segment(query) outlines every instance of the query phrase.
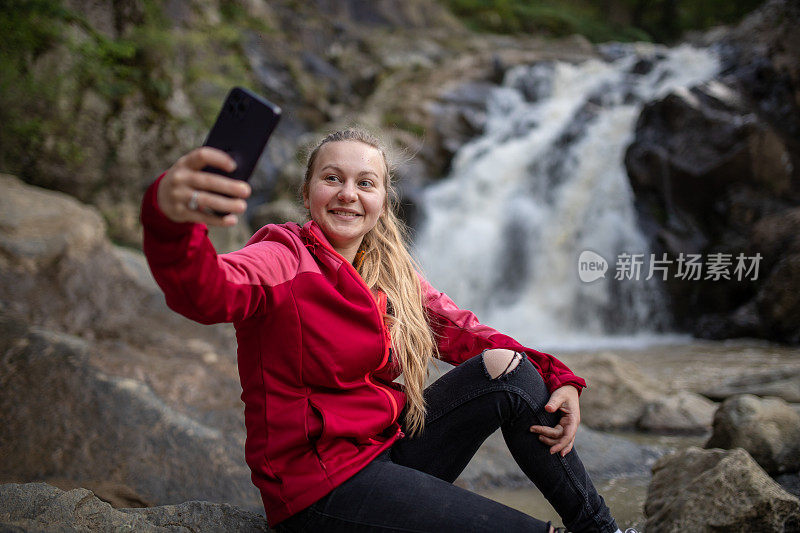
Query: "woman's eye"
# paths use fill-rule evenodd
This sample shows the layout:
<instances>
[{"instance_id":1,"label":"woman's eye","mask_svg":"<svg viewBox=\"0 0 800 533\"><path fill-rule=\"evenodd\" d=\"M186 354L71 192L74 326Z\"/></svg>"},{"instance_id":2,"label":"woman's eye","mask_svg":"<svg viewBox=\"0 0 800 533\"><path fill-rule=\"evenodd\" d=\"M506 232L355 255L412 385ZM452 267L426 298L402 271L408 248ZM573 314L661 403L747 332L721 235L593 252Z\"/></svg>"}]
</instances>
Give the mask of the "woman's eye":
<instances>
[{"instance_id":1,"label":"woman's eye","mask_svg":"<svg viewBox=\"0 0 800 533\"><path fill-rule=\"evenodd\" d=\"M372 181L368 180L362 180L359 184L360 186L365 188L372 187L373 185Z\"/></svg>"},{"instance_id":2,"label":"woman's eye","mask_svg":"<svg viewBox=\"0 0 800 533\"><path fill-rule=\"evenodd\" d=\"M328 175L324 177L324 180L331 181L338 180L338 177L335 175Z\"/></svg>"}]
</instances>

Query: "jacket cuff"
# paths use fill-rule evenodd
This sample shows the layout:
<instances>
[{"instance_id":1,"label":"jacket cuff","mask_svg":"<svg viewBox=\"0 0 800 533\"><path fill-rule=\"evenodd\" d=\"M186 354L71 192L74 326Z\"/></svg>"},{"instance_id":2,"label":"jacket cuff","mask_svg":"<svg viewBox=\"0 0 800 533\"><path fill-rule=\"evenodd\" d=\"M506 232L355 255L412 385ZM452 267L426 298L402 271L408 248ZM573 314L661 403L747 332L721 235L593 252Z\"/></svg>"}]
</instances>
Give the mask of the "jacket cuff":
<instances>
[{"instance_id":1,"label":"jacket cuff","mask_svg":"<svg viewBox=\"0 0 800 533\"><path fill-rule=\"evenodd\" d=\"M584 379L574 375L570 376L564 376L560 378L554 377L550 382L552 385L552 390L568 385L574 386L577 390L580 398L580 396L583 390L588 387Z\"/></svg>"}]
</instances>

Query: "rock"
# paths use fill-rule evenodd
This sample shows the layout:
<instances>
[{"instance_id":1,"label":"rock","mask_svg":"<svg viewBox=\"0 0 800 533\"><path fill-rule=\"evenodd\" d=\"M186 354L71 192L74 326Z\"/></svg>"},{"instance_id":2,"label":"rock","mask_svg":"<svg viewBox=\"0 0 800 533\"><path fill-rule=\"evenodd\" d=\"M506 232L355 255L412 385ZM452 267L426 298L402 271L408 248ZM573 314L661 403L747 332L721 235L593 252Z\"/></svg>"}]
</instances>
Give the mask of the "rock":
<instances>
[{"instance_id":1,"label":"rock","mask_svg":"<svg viewBox=\"0 0 800 533\"><path fill-rule=\"evenodd\" d=\"M790 255L785 255L769 273L758 293L755 302L760 314L761 320L768 337L794 344L800 344L800 290L800 251Z\"/></svg>"},{"instance_id":2,"label":"rock","mask_svg":"<svg viewBox=\"0 0 800 533\"><path fill-rule=\"evenodd\" d=\"M262 506L257 489L251 483L249 470L244 461L242 442L244 430L225 432L198 422L164 403L147 384L132 379L107 376L90 364L92 345L76 337L35 329L20 335L26 329L21 321L0 315L0 330L3 334L0 355L0 464L0 479L29 480L57 477L75 480L100 480L122 484L132 489L147 502L165 503L196 499L235 503L249 510L260 511ZM17 334L11 338L5 332Z\"/></svg>"},{"instance_id":3,"label":"rock","mask_svg":"<svg viewBox=\"0 0 800 533\"><path fill-rule=\"evenodd\" d=\"M638 428L647 431L666 433L702 434L710 429L716 407L715 403L697 394L685 391L679 393L661 398L646 405L643 413L637 423Z\"/></svg>"},{"instance_id":4,"label":"rock","mask_svg":"<svg viewBox=\"0 0 800 533\"><path fill-rule=\"evenodd\" d=\"M188 531L270 531L263 517L226 504L191 501L176 505L138 509L117 510L99 499L91 491L81 488L65 491L44 483L12 484L0 485L0 528L4 531L59 532L70 531L93 532L118 531L165 532Z\"/></svg>"},{"instance_id":5,"label":"rock","mask_svg":"<svg viewBox=\"0 0 800 533\"><path fill-rule=\"evenodd\" d=\"M586 361L573 364L573 371L586 379L589 385L581 395L581 418L583 423L595 429L618 429L635 427L644 412L645 406L660 399L665 393L658 384L640 372L636 366L609 352L603 352Z\"/></svg>"},{"instance_id":6,"label":"rock","mask_svg":"<svg viewBox=\"0 0 800 533\"><path fill-rule=\"evenodd\" d=\"M200 531L213 531L262 532L271 531L268 527L265 519L260 515L245 511L229 504L218 504L201 501L188 501L180 504L136 509L123 509L122 511L133 516L141 516L154 525L166 528L171 531L179 530Z\"/></svg>"},{"instance_id":7,"label":"rock","mask_svg":"<svg viewBox=\"0 0 800 533\"><path fill-rule=\"evenodd\" d=\"M653 474L644 508L646 523L645 528L648 533L676 533L685 531L772 532L797 531L800 526L800 500L785 491L763 471L744 450L704 450L693 447L659 459L653 467Z\"/></svg>"},{"instance_id":8,"label":"rock","mask_svg":"<svg viewBox=\"0 0 800 533\"><path fill-rule=\"evenodd\" d=\"M795 473L778 475L773 479L785 490L796 497L800 498L800 471Z\"/></svg>"},{"instance_id":9,"label":"rock","mask_svg":"<svg viewBox=\"0 0 800 533\"><path fill-rule=\"evenodd\" d=\"M721 401L734 395L747 394L758 396L769 396L778 397L790 403L800 403L800 370L794 369L773 369L775 370L757 371L728 379L721 386L703 391L703 395L715 401Z\"/></svg>"},{"instance_id":10,"label":"rock","mask_svg":"<svg viewBox=\"0 0 800 533\"><path fill-rule=\"evenodd\" d=\"M714 80L688 90L676 91L644 107L636 127L635 138L624 157L642 226L646 227L652 250L678 258L679 253L730 254L735 262L739 253L751 258L760 252L762 260L758 277L715 281L704 279L688 282L675 278L675 269L665 285L677 326L703 338L757 337L795 344L800 343L800 251L797 236L797 206L800 199L800 55L795 28L800 20L800 9L795 1L771 0L745 19L738 27L726 32L711 32L723 66Z\"/></svg>"},{"instance_id":11,"label":"rock","mask_svg":"<svg viewBox=\"0 0 800 533\"><path fill-rule=\"evenodd\" d=\"M441 151L436 157L437 164L441 172L446 171L450 161L459 148L482 132L485 126L487 117L487 105L492 92L499 87L494 84L483 81L470 81L442 91L437 101L430 108L433 123L432 134L432 141Z\"/></svg>"},{"instance_id":12,"label":"rock","mask_svg":"<svg viewBox=\"0 0 800 533\"><path fill-rule=\"evenodd\" d=\"M165 349L173 353L184 345L186 338L202 338L234 354L235 339L231 329L205 328L178 315L167 308L163 295L154 282L141 252L112 245L105 236L105 227L96 210L65 195L25 184L9 176L1 176L0 181L5 193L0 200L0 298L7 311L25 317L32 324L89 338L112 339L147 349Z\"/></svg>"},{"instance_id":13,"label":"rock","mask_svg":"<svg viewBox=\"0 0 800 533\"><path fill-rule=\"evenodd\" d=\"M133 489L123 484L105 480L90 480L86 479L78 483L73 480L61 478L53 478L49 477L41 481L65 491L76 489L85 489L89 490L99 499L109 504L115 509L124 508L132 508L151 507L154 503L144 498Z\"/></svg>"},{"instance_id":14,"label":"rock","mask_svg":"<svg viewBox=\"0 0 800 533\"><path fill-rule=\"evenodd\" d=\"M263 204L257 207L252 215L251 222L253 227L260 228L268 224L284 223L288 221L292 221L302 225L308 220L307 212L300 204L285 199L275 200L275 201Z\"/></svg>"},{"instance_id":15,"label":"rock","mask_svg":"<svg viewBox=\"0 0 800 533\"><path fill-rule=\"evenodd\" d=\"M169 529L157 527L141 516L122 512L114 509L108 504L95 497L91 491L84 489L74 489L66 492L44 483L12 484L0 485L0 528L4 531L34 531L38 532L73 531L106 531L131 530L146 532L165 532Z\"/></svg>"},{"instance_id":16,"label":"rock","mask_svg":"<svg viewBox=\"0 0 800 533\"><path fill-rule=\"evenodd\" d=\"M29 186L12 176L0 173L0 188L4 191L0 198L0 268L10 264L22 267L31 272L37 271L62 258L80 259L85 257L105 242L105 226L98 212L65 194Z\"/></svg>"},{"instance_id":17,"label":"rock","mask_svg":"<svg viewBox=\"0 0 800 533\"><path fill-rule=\"evenodd\" d=\"M746 450L760 466L770 474L800 471L800 416L789 404L778 398L760 398L750 395L740 395L724 400L714 417L713 434L704 447L730 449L741 447Z\"/></svg>"}]
</instances>

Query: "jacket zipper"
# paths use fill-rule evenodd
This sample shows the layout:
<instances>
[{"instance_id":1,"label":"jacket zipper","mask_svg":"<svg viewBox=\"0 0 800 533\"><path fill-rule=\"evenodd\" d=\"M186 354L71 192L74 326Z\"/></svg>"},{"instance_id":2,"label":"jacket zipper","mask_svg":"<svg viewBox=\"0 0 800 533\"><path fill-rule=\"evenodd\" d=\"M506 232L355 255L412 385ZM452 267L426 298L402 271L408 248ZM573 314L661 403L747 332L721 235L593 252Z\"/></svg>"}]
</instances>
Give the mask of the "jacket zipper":
<instances>
[{"instance_id":1,"label":"jacket zipper","mask_svg":"<svg viewBox=\"0 0 800 533\"><path fill-rule=\"evenodd\" d=\"M309 228L309 232L314 240L337 257L340 258L349 270L351 274L368 294L374 310L378 317L381 328L382 358L380 363L378 369L382 368L386 365L388 358L388 351L385 343L386 337L384 330L385 325L372 293L354 267L346 259L324 242L318 239L316 235ZM388 399L392 410L392 423L396 421L399 410L396 400L390 392L372 381L370 378L371 371L365 375L365 381L374 388L384 393Z\"/></svg>"}]
</instances>

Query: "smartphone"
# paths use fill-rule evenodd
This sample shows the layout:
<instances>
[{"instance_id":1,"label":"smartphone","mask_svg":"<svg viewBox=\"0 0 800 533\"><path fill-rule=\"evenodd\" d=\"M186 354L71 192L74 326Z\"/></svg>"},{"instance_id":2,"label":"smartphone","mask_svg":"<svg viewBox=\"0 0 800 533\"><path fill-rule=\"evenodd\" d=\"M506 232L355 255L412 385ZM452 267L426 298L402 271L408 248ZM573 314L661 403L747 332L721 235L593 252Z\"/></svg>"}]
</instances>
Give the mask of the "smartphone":
<instances>
[{"instance_id":1,"label":"smartphone","mask_svg":"<svg viewBox=\"0 0 800 533\"><path fill-rule=\"evenodd\" d=\"M227 172L212 166L204 167L203 171L213 172L231 178L247 181L252 174L269 138L277 125L282 111L278 106L255 94L241 87L234 87L228 94L216 120L203 144L225 151L233 158L237 166L233 172ZM220 217L228 213L214 212Z\"/></svg>"}]
</instances>

